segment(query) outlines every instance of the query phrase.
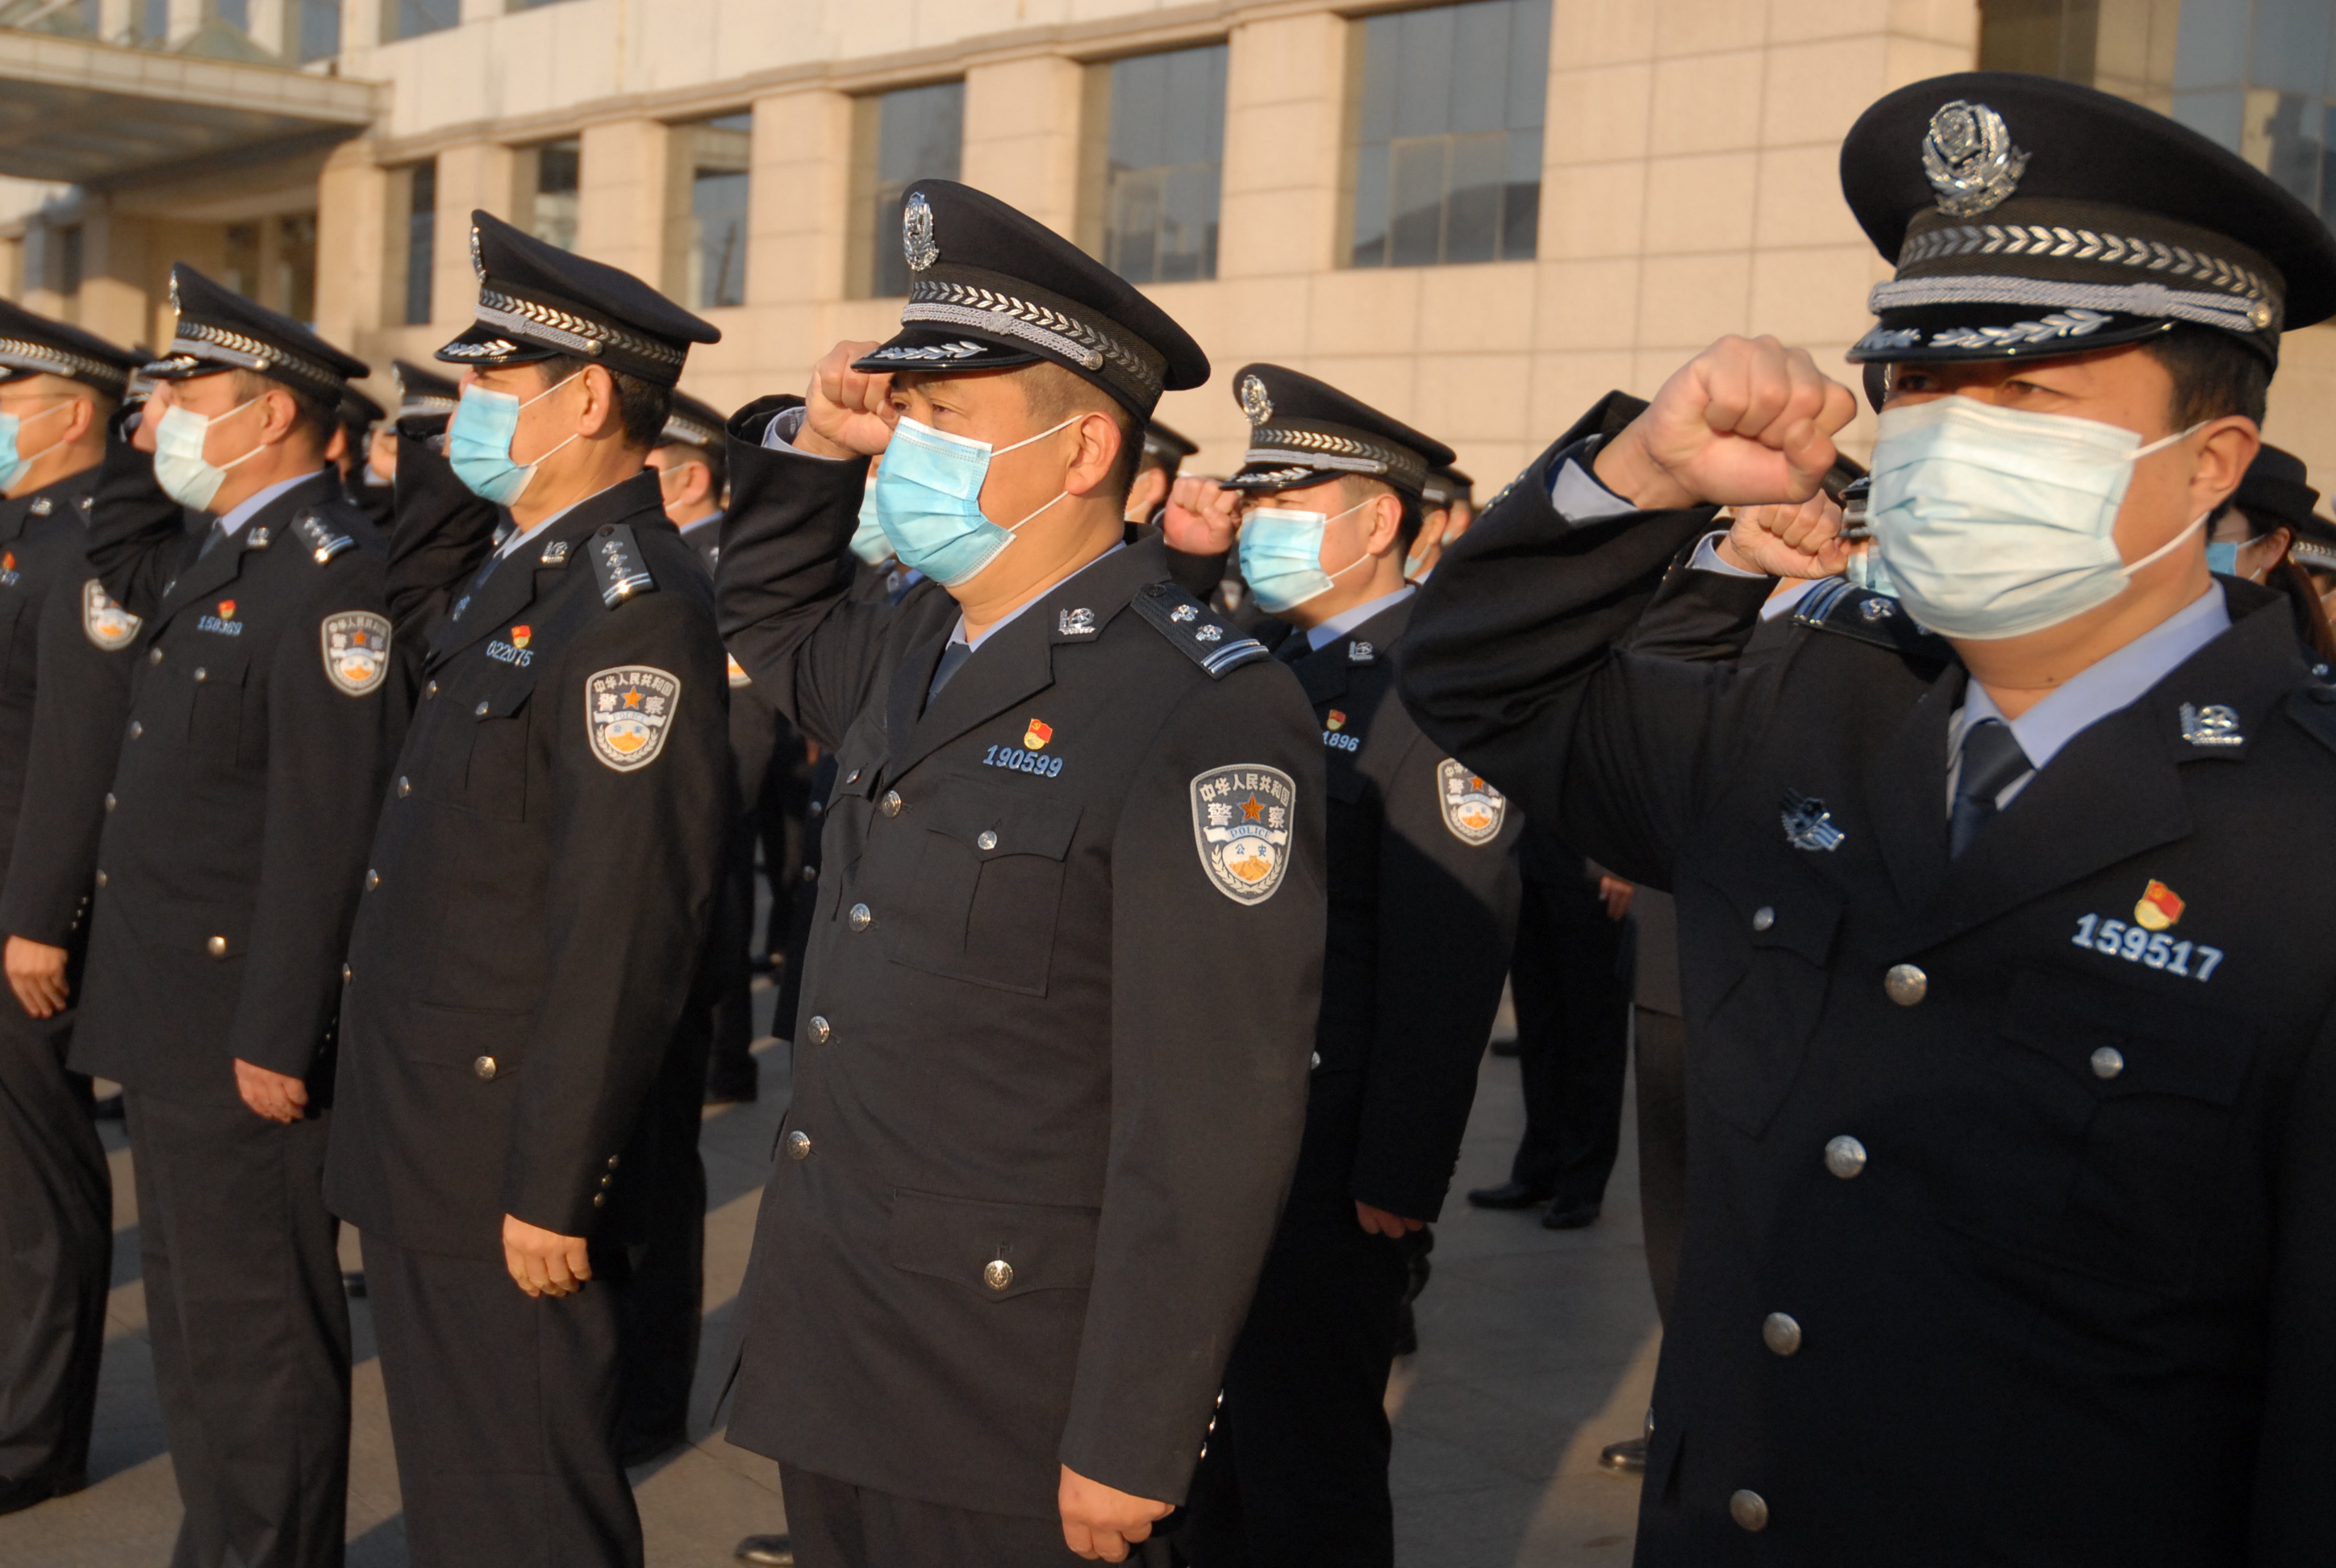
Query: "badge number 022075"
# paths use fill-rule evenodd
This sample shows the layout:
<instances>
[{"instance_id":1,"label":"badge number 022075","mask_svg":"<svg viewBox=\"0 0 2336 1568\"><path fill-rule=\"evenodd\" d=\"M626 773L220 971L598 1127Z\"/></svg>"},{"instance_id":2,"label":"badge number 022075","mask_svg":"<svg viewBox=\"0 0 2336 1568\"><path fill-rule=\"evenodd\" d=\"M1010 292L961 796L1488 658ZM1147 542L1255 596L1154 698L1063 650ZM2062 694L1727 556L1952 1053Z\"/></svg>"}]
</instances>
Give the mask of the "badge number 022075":
<instances>
[{"instance_id":1,"label":"badge number 022075","mask_svg":"<svg viewBox=\"0 0 2336 1568\"><path fill-rule=\"evenodd\" d=\"M2222 950L2186 940L2174 940L2162 932L2154 933L2138 925L2090 913L2079 917L2072 945L2179 976L2206 982L2225 956Z\"/></svg>"}]
</instances>

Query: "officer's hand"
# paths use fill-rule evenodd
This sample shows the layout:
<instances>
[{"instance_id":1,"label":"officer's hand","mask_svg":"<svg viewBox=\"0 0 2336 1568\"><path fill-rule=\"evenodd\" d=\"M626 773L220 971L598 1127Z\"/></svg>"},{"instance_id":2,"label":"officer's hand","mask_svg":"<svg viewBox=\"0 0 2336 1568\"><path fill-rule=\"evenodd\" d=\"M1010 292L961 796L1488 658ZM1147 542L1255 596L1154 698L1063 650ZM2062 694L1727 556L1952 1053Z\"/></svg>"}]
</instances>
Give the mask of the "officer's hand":
<instances>
[{"instance_id":1,"label":"officer's hand","mask_svg":"<svg viewBox=\"0 0 2336 1568\"><path fill-rule=\"evenodd\" d=\"M1647 410L1599 451L1593 463L1600 482L1642 510L1673 509L1699 504L1757 504L1804 500L1811 494L1837 455L1832 437L1853 418L1856 404L1848 389L1821 374L1806 350L1786 348L1775 338L1724 337L1669 377Z\"/></svg>"},{"instance_id":2,"label":"officer's hand","mask_svg":"<svg viewBox=\"0 0 2336 1568\"><path fill-rule=\"evenodd\" d=\"M1611 921L1620 922L1627 915L1634 891L1634 884L1613 876L1601 874L1599 894L1604 905L1607 917Z\"/></svg>"},{"instance_id":3,"label":"officer's hand","mask_svg":"<svg viewBox=\"0 0 2336 1568\"><path fill-rule=\"evenodd\" d=\"M1231 549L1238 532L1240 493L1206 476L1179 476L1172 488L1163 518L1163 536L1168 547L1188 555L1222 555Z\"/></svg>"},{"instance_id":4,"label":"officer's hand","mask_svg":"<svg viewBox=\"0 0 2336 1568\"><path fill-rule=\"evenodd\" d=\"M834 459L877 454L885 450L897 414L890 402L891 375L853 370L852 363L878 346L873 340L840 342L814 367L806 396L807 409L794 443L802 450Z\"/></svg>"},{"instance_id":5,"label":"officer's hand","mask_svg":"<svg viewBox=\"0 0 2336 1568\"><path fill-rule=\"evenodd\" d=\"M1357 1200L1355 1206L1358 1222L1366 1232L1398 1240L1405 1234L1424 1228L1426 1222L1401 1216Z\"/></svg>"},{"instance_id":6,"label":"officer's hand","mask_svg":"<svg viewBox=\"0 0 2336 1568\"><path fill-rule=\"evenodd\" d=\"M1737 508L1728 537L1717 548L1720 558L1740 570L1779 578L1820 579L1844 571L1852 545L1841 537L1842 510L1821 491L1797 505L1783 504Z\"/></svg>"},{"instance_id":7,"label":"officer's hand","mask_svg":"<svg viewBox=\"0 0 2336 1568\"><path fill-rule=\"evenodd\" d=\"M566 1236L529 1223L507 1213L503 1219L502 1235L508 1271L521 1290L531 1297L563 1297L577 1292L590 1277L588 1245L585 1238Z\"/></svg>"},{"instance_id":8,"label":"officer's hand","mask_svg":"<svg viewBox=\"0 0 2336 1568\"><path fill-rule=\"evenodd\" d=\"M1148 1539L1153 1523L1173 1512L1173 1505L1134 1495L1085 1477L1064 1466L1061 1470L1057 1502L1064 1536L1068 1548L1082 1558L1116 1563L1126 1560L1129 1545Z\"/></svg>"},{"instance_id":9,"label":"officer's hand","mask_svg":"<svg viewBox=\"0 0 2336 1568\"><path fill-rule=\"evenodd\" d=\"M145 404L131 436L132 449L150 454L157 453L160 423L172 402L170 382L163 382L157 385Z\"/></svg>"},{"instance_id":10,"label":"officer's hand","mask_svg":"<svg viewBox=\"0 0 2336 1568\"><path fill-rule=\"evenodd\" d=\"M67 950L10 935L0 956L10 986L26 1013L36 1019L53 1017L68 1004L69 989L65 978Z\"/></svg>"},{"instance_id":11,"label":"officer's hand","mask_svg":"<svg viewBox=\"0 0 2336 1568\"><path fill-rule=\"evenodd\" d=\"M308 1101L308 1091L303 1079L280 1074L238 1058L233 1063L238 1093L248 1108L265 1119L288 1125L300 1119Z\"/></svg>"}]
</instances>

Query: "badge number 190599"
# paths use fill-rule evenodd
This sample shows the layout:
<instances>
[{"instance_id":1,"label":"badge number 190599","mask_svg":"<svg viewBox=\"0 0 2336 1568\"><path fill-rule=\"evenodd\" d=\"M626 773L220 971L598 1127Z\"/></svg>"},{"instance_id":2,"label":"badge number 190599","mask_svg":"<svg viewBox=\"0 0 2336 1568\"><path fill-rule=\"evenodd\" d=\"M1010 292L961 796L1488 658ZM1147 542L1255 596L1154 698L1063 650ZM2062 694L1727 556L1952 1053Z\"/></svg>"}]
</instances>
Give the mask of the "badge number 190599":
<instances>
[{"instance_id":1,"label":"badge number 190599","mask_svg":"<svg viewBox=\"0 0 2336 1568\"><path fill-rule=\"evenodd\" d=\"M1196 845L1203 869L1217 890L1242 905L1262 904L1279 890L1288 871L1294 820L1295 785L1289 774L1260 765L1236 765L1210 770L1192 779L1190 791Z\"/></svg>"}]
</instances>

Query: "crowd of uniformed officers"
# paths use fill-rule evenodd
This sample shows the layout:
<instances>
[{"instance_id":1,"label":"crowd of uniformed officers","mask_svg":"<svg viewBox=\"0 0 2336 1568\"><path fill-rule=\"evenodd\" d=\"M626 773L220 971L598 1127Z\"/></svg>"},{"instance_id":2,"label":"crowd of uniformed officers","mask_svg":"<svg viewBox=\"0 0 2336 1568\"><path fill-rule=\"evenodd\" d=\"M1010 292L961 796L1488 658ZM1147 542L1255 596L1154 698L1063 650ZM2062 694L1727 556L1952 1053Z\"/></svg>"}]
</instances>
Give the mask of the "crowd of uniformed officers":
<instances>
[{"instance_id":1,"label":"crowd of uniformed officers","mask_svg":"<svg viewBox=\"0 0 2336 1568\"><path fill-rule=\"evenodd\" d=\"M779 1461L789 1535L746 1542L750 1562L833 1565L1393 1563L1384 1388L1410 1323L1505 978L1513 969L1531 1123L1508 1182L1469 1196L1563 1229L1598 1217L1634 1037L1650 1269L1668 1331L1646 1436L1607 1455L1643 1477L1641 1563L2298 1563L2326 1560L2336 1386L2336 959L2304 901L2336 871L2296 823L2336 777L2328 589L2336 545L2300 464L2259 439L2281 331L2336 314L2336 239L2279 185L2171 120L2067 83L1979 73L1907 86L1871 108L1843 148L1844 196L1894 271L1853 355L1878 416L1870 472L1835 448L1856 401L1797 349L1725 338L1641 400L1610 394L1476 514L1450 447L1308 374L1256 363L1229 379L1251 434L1237 473L1179 476L1192 444L1151 418L1161 395L1210 379L1202 348L1147 296L1006 203L939 179L906 191L901 330L828 353L805 388L724 415L676 389L708 326L637 279L475 213L476 320L380 410L350 387L365 365L181 265L160 355L0 306L0 1510L84 1485L113 1230L92 1076L122 1085L157 1388L183 1512L176 1568L307 1568L344 1553L353 1290L370 1300L414 1562L638 1564L642 1536L625 1467L684 1441L699 1345L703 1104L754 1097L750 979L774 972L793 1073L724 1383L730 1440ZM1634 991L1623 915L1646 920Z\"/></svg>"}]
</instances>

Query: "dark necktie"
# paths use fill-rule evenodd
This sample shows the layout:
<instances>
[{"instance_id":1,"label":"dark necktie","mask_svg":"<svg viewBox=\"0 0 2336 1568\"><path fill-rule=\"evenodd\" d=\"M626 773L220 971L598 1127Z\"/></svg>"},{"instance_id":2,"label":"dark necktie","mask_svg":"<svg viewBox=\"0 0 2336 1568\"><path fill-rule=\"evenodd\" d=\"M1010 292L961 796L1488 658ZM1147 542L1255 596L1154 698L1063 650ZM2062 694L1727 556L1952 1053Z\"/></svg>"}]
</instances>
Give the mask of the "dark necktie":
<instances>
[{"instance_id":1,"label":"dark necktie","mask_svg":"<svg viewBox=\"0 0 2336 1568\"><path fill-rule=\"evenodd\" d=\"M1294 628L1276 649L1277 656L1285 663L1294 665L1314 650L1308 632Z\"/></svg>"},{"instance_id":2,"label":"dark necktie","mask_svg":"<svg viewBox=\"0 0 2336 1568\"><path fill-rule=\"evenodd\" d=\"M1959 859L1982 824L1998 814L1997 796L2033 767L2007 723L1990 717L1971 726L1964 734L1950 826L1952 856Z\"/></svg>"},{"instance_id":3,"label":"dark necktie","mask_svg":"<svg viewBox=\"0 0 2336 1568\"><path fill-rule=\"evenodd\" d=\"M199 560L209 556L216 549L229 540L230 536L220 521L214 520L204 538L199 552Z\"/></svg>"},{"instance_id":4,"label":"dark necktie","mask_svg":"<svg viewBox=\"0 0 2336 1568\"><path fill-rule=\"evenodd\" d=\"M939 661L928 691L927 701L928 705L939 696L943 688L971 655L973 650L968 643L953 639L947 645Z\"/></svg>"}]
</instances>

